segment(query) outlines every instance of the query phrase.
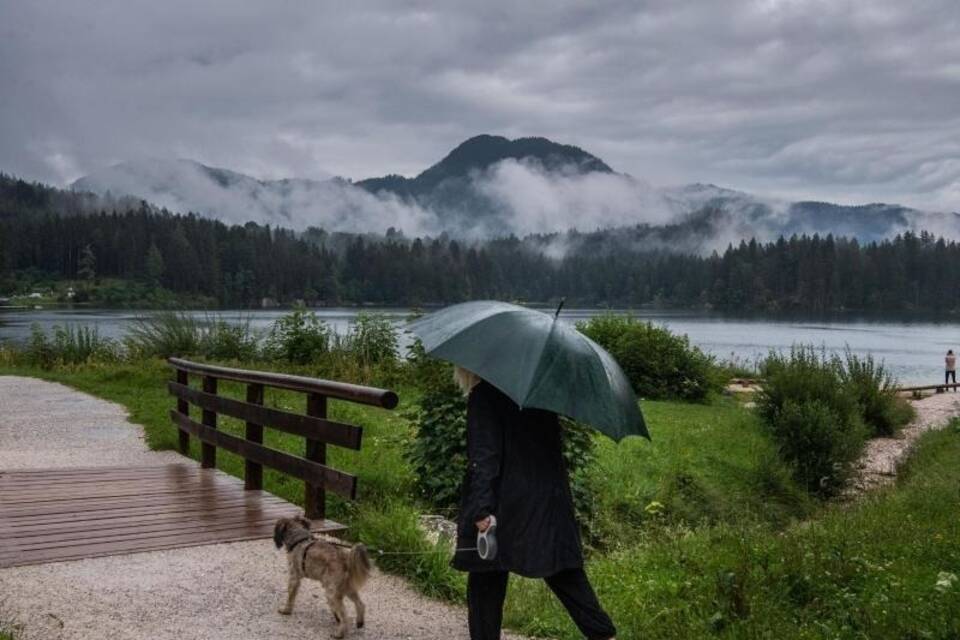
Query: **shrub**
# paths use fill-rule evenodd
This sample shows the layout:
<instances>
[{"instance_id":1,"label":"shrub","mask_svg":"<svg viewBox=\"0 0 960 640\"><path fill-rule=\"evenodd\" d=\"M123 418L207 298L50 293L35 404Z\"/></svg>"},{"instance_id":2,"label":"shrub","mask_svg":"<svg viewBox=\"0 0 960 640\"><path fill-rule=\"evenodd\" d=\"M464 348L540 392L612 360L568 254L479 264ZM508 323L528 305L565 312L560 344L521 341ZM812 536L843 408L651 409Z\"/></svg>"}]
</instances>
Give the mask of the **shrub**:
<instances>
[{"instance_id":1,"label":"shrub","mask_svg":"<svg viewBox=\"0 0 960 640\"><path fill-rule=\"evenodd\" d=\"M411 416L417 424L417 432L408 449L407 456L414 470L420 495L425 500L436 510L451 512L455 511L459 503L462 481L466 467L466 402L452 377L452 366L447 363L428 357L418 339L410 349L409 363L412 374L424 391L418 408Z\"/></svg>"},{"instance_id":2,"label":"shrub","mask_svg":"<svg viewBox=\"0 0 960 640\"><path fill-rule=\"evenodd\" d=\"M795 478L810 491L822 495L833 494L842 487L862 449L868 432L863 422L857 399L849 386L845 384L842 364L837 358L829 358L810 347L795 346L788 356L772 352L761 367L765 382L757 399L758 410L779 449L781 457L793 467Z\"/></svg>"},{"instance_id":3,"label":"shrub","mask_svg":"<svg viewBox=\"0 0 960 640\"><path fill-rule=\"evenodd\" d=\"M795 476L810 492L829 495L844 485L852 469L852 464L858 457L863 448L865 434L861 423L847 424L836 411L826 403L818 400L807 400L799 402L788 400L770 424L772 435L779 445L782 456L793 463Z\"/></svg>"},{"instance_id":4,"label":"shrub","mask_svg":"<svg viewBox=\"0 0 960 640\"><path fill-rule=\"evenodd\" d=\"M44 368L50 368L54 365L56 360L53 346L47 335L38 324L31 325L31 335L23 352L23 358L27 364Z\"/></svg>"},{"instance_id":5,"label":"shrub","mask_svg":"<svg viewBox=\"0 0 960 640\"><path fill-rule=\"evenodd\" d=\"M355 319L349 337L349 349L363 366L392 365L396 363L397 357L398 342L397 331L392 323L386 316L361 312Z\"/></svg>"},{"instance_id":6,"label":"shrub","mask_svg":"<svg viewBox=\"0 0 960 640\"><path fill-rule=\"evenodd\" d=\"M698 401L705 399L710 392L721 389L721 375L712 358L690 344L686 335L676 336L667 329L632 318L612 315L597 316L576 326L579 330L610 352L620 365L639 396L651 399L678 399Z\"/></svg>"},{"instance_id":7,"label":"shrub","mask_svg":"<svg viewBox=\"0 0 960 640\"><path fill-rule=\"evenodd\" d=\"M857 356L848 349L845 353L841 368L841 377L845 385L851 390L859 405L863 421L871 429L874 436L890 436L896 434L900 428L912 419L914 412L911 405L896 395L896 383L892 376L881 363L877 363L870 354L864 357Z\"/></svg>"},{"instance_id":8,"label":"shrub","mask_svg":"<svg viewBox=\"0 0 960 640\"><path fill-rule=\"evenodd\" d=\"M276 321L266 341L266 352L270 357L296 364L308 364L319 359L330 351L332 333L329 327L312 312L299 305L290 313L283 316Z\"/></svg>"}]
</instances>

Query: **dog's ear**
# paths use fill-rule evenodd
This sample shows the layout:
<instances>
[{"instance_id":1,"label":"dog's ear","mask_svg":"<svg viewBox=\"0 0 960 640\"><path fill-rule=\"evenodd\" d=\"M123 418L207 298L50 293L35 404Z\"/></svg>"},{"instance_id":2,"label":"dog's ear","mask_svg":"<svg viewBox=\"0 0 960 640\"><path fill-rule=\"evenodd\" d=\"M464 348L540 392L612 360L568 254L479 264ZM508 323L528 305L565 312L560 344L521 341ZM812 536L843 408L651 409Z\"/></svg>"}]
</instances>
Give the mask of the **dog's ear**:
<instances>
[{"instance_id":1,"label":"dog's ear","mask_svg":"<svg viewBox=\"0 0 960 640\"><path fill-rule=\"evenodd\" d=\"M298 516L297 519L298 523L299 523L309 531L312 525L311 521L304 516Z\"/></svg>"},{"instance_id":2,"label":"dog's ear","mask_svg":"<svg viewBox=\"0 0 960 640\"><path fill-rule=\"evenodd\" d=\"M277 549L283 546L284 539L289 522L285 517L277 521L274 528L273 539Z\"/></svg>"}]
</instances>

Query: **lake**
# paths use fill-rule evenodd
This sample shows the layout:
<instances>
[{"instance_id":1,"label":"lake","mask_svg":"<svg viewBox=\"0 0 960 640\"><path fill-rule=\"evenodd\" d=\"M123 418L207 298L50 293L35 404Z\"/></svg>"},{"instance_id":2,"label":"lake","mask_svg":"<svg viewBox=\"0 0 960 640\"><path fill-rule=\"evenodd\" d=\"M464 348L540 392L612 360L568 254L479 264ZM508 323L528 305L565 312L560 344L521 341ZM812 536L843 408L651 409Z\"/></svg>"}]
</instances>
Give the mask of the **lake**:
<instances>
[{"instance_id":1,"label":"lake","mask_svg":"<svg viewBox=\"0 0 960 640\"><path fill-rule=\"evenodd\" d=\"M960 349L960 324L914 320L833 319L827 320L795 320L775 318L742 318L695 312L632 311L621 311L668 327L675 332L687 334L692 343L721 359L752 363L772 349L789 349L793 343L813 344L831 351L841 351L848 346L858 354L873 354L876 359L883 360L902 383L931 383L941 381L943 356L948 348ZM31 325L37 324L45 329L66 324L95 326L102 336L120 338L132 321L151 312L123 310L42 309L18 311L0 310L0 341L22 341L29 336ZM200 317L215 315L231 322L248 322L253 329L265 332L285 310L253 310L246 311L190 312ZM346 332L359 310L355 308L324 308L315 310L318 316L337 331ZM560 317L570 323L604 312L593 309L565 309ZM363 311L386 314L400 326L411 313L408 309L388 308L384 309L368 308Z\"/></svg>"}]
</instances>

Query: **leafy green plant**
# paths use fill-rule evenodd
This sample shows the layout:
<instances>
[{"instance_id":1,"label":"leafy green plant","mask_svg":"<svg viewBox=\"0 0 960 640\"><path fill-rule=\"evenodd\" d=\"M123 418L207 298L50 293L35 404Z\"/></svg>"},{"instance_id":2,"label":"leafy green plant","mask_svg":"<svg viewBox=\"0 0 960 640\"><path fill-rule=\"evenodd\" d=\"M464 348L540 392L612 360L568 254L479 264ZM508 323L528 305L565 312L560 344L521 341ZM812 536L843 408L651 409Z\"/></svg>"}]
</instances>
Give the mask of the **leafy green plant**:
<instances>
[{"instance_id":1,"label":"leafy green plant","mask_svg":"<svg viewBox=\"0 0 960 640\"><path fill-rule=\"evenodd\" d=\"M863 420L871 429L874 436L888 436L895 435L901 427L912 419L914 411L911 405L896 395L896 384L894 378L885 368L882 362L876 362L872 355L859 356L847 349L840 365L841 379L854 395L860 407Z\"/></svg>"},{"instance_id":2,"label":"leafy green plant","mask_svg":"<svg viewBox=\"0 0 960 640\"><path fill-rule=\"evenodd\" d=\"M398 338L396 329L391 321L386 316L362 312L357 315L352 326L347 343L350 351L359 361L363 366L386 365L394 365L397 360Z\"/></svg>"},{"instance_id":3,"label":"leafy green plant","mask_svg":"<svg viewBox=\"0 0 960 640\"><path fill-rule=\"evenodd\" d=\"M291 312L278 319L274 324L266 340L265 351L270 357L296 364L306 364L314 362L330 351L332 333L329 327L318 318L316 314L299 305Z\"/></svg>"},{"instance_id":4,"label":"leafy green plant","mask_svg":"<svg viewBox=\"0 0 960 640\"><path fill-rule=\"evenodd\" d=\"M452 378L452 366L426 355L418 340L411 348L410 366L424 391L417 409L410 414L417 425L416 435L408 447L407 456L414 470L420 496L435 509L451 512L458 507L462 482L467 465L466 440L466 400Z\"/></svg>"},{"instance_id":5,"label":"leafy green plant","mask_svg":"<svg viewBox=\"0 0 960 640\"><path fill-rule=\"evenodd\" d=\"M852 466L862 450L868 434L855 393L845 382L842 362L817 352L811 347L795 346L787 356L772 352L762 366L765 381L757 400L757 407L777 445L783 459L793 466L795 477L812 493L831 495L840 489L850 474Z\"/></svg>"},{"instance_id":6,"label":"leafy green plant","mask_svg":"<svg viewBox=\"0 0 960 640\"><path fill-rule=\"evenodd\" d=\"M25 363L33 366L37 366L44 369L52 368L56 362L55 350L51 341L42 328L37 324L31 325L31 335L22 353Z\"/></svg>"},{"instance_id":7,"label":"leafy green plant","mask_svg":"<svg viewBox=\"0 0 960 640\"><path fill-rule=\"evenodd\" d=\"M712 358L690 343L687 336L673 334L668 329L628 317L610 314L596 317L576 325L579 330L610 352L618 362L639 396L650 399L679 399L697 401L703 401L711 391L718 391L722 385L722 374Z\"/></svg>"},{"instance_id":8,"label":"leafy green plant","mask_svg":"<svg viewBox=\"0 0 960 640\"><path fill-rule=\"evenodd\" d=\"M250 360L256 358L258 354L258 343L257 336L252 332L248 319L236 324L219 318L206 322L203 328L201 343L202 355L207 358L225 360Z\"/></svg>"}]
</instances>

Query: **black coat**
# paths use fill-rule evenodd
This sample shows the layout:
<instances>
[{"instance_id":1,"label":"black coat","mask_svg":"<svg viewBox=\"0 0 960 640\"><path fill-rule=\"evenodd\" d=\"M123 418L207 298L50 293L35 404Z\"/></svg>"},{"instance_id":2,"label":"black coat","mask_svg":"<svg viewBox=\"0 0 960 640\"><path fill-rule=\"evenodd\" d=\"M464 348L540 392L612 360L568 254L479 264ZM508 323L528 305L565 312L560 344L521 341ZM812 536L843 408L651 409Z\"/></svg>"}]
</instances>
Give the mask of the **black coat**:
<instances>
[{"instance_id":1,"label":"black coat","mask_svg":"<svg viewBox=\"0 0 960 640\"><path fill-rule=\"evenodd\" d=\"M464 571L509 571L528 577L546 577L565 569L582 567L583 563L579 530L576 522L566 467L562 456L560 425L556 414L536 409L521 410L510 398L486 382L481 382L470 393L467 408L468 467L464 481L458 527L458 548L472 548L476 546L477 529L474 523L491 514L497 518L498 557L491 561L483 561L475 551L456 552L452 565Z\"/></svg>"}]
</instances>

